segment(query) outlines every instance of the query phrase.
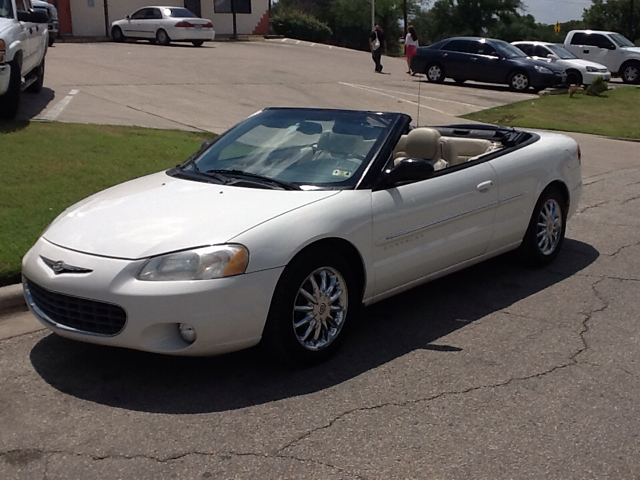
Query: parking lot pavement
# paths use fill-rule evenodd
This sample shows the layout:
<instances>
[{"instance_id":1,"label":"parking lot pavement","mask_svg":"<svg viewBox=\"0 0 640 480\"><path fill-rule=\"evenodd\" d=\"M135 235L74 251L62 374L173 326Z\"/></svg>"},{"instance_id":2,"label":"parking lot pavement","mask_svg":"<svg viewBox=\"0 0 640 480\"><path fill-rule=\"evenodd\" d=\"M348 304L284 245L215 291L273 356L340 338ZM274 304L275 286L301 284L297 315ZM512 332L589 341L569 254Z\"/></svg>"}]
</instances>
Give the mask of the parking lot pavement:
<instances>
[{"instance_id":1,"label":"parking lot pavement","mask_svg":"<svg viewBox=\"0 0 640 480\"><path fill-rule=\"evenodd\" d=\"M22 479L147 478L318 478L335 479L444 478L559 478L563 479L640 478L640 417L640 340L638 329L640 286L640 161L637 144L572 133L582 147L584 189L579 211L569 223L563 251L551 267L537 270L523 269L508 254L368 307L342 351L328 363L297 371L269 363L257 349L215 358L174 358L74 343L39 330L0 341L0 478ZM400 91L413 80L397 75L368 77L369 59L342 52L354 65L339 76L327 58L299 70L325 68L336 81ZM113 114L150 86L143 77L140 87L92 85L90 79L59 84L65 97L70 89L80 90L59 117L69 121L82 102L82 89L107 92L120 102ZM263 79L281 93L297 90L275 47L267 43L256 46L264 57L258 65L271 67ZM170 122L222 126L258 101L240 96L212 119L173 111ZM326 107L348 96L336 83L318 85L317 102ZM473 103L468 94L492 96L494 91L440 86L429 92L434 97L448 87L462 103ZM351 87L351 104L398 101ZM298 101L312 101L313 88L300 85ZM144 45L123 45L124 50L141 47L151 55L163 50ZM449 114L434 113L435 123L450 121ZM238 53L246 45L235 45L225 56ZM288 50L313 47L293 43ZM233 91L250 92L245 83ZM389 61L384 68L404 68Z\"/></svg>"},{"instance_id":2,"label":"parking lot pavement","mask_svg":"<svg viewBox=\"0 0 640 480\"><path fill-rule=\"evenodd\" d=\"M436 124L450 122L454 116L534 96L509 92L506 87L469 85L461 86L432 84L406 74L406 61L402 58L384 58L385 71L390 75L376 75L369 54L347 49L275 40L266 42L214 43L198 48L182 45L160 47L146 43L57 44L48 51L45 89L41 95L25 95L20 118L108 124L140 125L158 128L201 129L219 133L256 111L268 106L306 106L403 111L417 119L419 107L421 124Z\"/></svg>"}]
</instances>

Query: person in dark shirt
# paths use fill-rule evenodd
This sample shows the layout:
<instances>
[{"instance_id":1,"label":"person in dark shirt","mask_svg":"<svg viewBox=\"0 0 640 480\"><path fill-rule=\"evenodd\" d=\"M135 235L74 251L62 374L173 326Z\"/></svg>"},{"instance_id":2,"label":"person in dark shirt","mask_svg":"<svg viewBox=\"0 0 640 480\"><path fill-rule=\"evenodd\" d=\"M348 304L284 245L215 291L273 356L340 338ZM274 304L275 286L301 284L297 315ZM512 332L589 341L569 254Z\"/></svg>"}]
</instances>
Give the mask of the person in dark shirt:
<instances>
[{"instance_id":1,"label":"person in dark shirt","mask_svg":"<svg viewBox=\"0 0 640 480\"><path fill-rule=\"evenodd\" d=\"M372 54L372 57L375 64L375 69L376 73L382 73L381 56L386 50L386 44L385 35L380 26L381 25L375 25L374 29L371 34L369 38L369 43Z\"/></svg>"}]
</instances>

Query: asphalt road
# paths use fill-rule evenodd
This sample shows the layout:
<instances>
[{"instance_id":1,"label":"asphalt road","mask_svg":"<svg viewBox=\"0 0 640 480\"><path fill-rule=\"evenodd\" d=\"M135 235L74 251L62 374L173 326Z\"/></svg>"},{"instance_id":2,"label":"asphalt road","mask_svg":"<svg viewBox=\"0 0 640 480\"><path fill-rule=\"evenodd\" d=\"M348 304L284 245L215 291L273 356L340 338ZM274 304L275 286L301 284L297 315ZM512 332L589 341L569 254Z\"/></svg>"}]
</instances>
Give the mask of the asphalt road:
<instances>
[{"instance_id":1,"label":"asphalt road","mask_svg":"<svg viewBox=\"0 0 640 480\"><path fill-rule=\"evenodd\" d=\"M215 358L181 359L74 343L37 330L24 313L14 313L0 320L0 479L162 478L301 478L320 479L461 478L640 479L640 335L638 329L640 286L640 162L638 144L574 134L583 149L584 192L579 211L569 223L564 250L552 266L538 271L521 268L509 254L431 283L365 309L360 324L339 354L327 363L311 369L293 370L270 363L256 349ZM73 89L77 91L56 116L56 120L222 130L259 108L274 104L417 111L417 79L405 74L403 59L384 59L389 75L375 75L368 54L305 44L276 42L216 44L209 48L178 47L163 48L142 44L110 45L56 45L49 51L46 101L29 98L21 115L45 118ZM452 115L528 97L493 87L435 85L421 84L421 124L458 122Z\"/></svg>"}]
</instances>

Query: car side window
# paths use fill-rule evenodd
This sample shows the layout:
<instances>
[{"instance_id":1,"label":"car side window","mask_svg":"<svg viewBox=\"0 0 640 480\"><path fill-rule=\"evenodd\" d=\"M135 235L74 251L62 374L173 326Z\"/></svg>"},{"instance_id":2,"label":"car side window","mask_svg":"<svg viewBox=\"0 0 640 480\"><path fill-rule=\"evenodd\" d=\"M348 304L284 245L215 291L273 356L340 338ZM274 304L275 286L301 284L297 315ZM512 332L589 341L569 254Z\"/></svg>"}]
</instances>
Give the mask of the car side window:
<instances>
[{"instance_id":1,"label":"car side window","mask_svg":"<svg viewBox=\"0 0 640 480\"><path fill-rule=\"evenodd\" d=\"M469 40L452 40L441 47L442 50L467 53L469 52Z\"/></svg>"},{"instance_id":2,"label":"car side window","mask_svg":"<svg viewBox=\"0 0 640 480\"><path fill-rule=\"evenodd\" d=\"M160 9L156 8L152 8L154 9L150 9L151 11L149 18L154 19L162 19L163 17L161 12Z\"/></svg>"},{"instance_id":3,"label":"car side window","mask_svg":"<svg viewBox=\"0 0 640 480\"><path fill-rule=\"evenodd\" d=\"M534 50L533 45L527 44L519 44L515 46L523 51L526 55L531 56L533 56L534 52Z\"/></svg>"},{"instance_id":4,"label":"car side window","mask_svg":"<svg viewBox=\"0 0 640 480\"><path fill-rule=\"evenodd\" d=\"M131 19L135 19L136 20L138 19L142 19L146 18L147 10L148 10L146 7L135 12L131 15Z\"/></svg>"},{"instance_id":5,"label":"car side window","mask_svg":"<svg viewBox=\"0 0 640 480\"><path fill-rule=\"evenodd\" d=\"M594 41L596 45L600 48L608 49L612 50L616 48L615 47L611 41L605 36L603 35L595 34L594 37Z\"/></svg>"},{"instance_id":6,"label":"car side window","mask_svg":"<svg viewBox=\"0 0 640 480\"><path fill-rule=\"evenodd\" d=\"M534 56L545 58L550 54L552 53L546 47L539 45L535 46L534 53L533 57Z\"/></svg>"},{"instance_id":7,"label":"car side window","mask_svg":"<svg viewBox=\"0 0 640 480\"><path fill-rule=\"evenodd\" d=\"M484 42L480 42L474 41L476 42L469 42L470 49L470 53L473 53L483 55L489 55L496 54L496 50L489 44Z\"/></svg>"},{"instance_id":8,"label":"car side window","mask_svg":"<svg viewBox=\"0 0 640 480\"><path fill-rule=\"evenodd\" d=\"M16 7L18 11L24 11L24 12L28 11L30 5L26 5L28 4L24 1L26 0L16 0Z\"/></svg>"},{"instance_id":9,"label":"car side window","mask_svg":"<svg viewBox=\"0 0 640 480\"><path fill-rule=\"evenodd\" d=\"M571 40L571 45L596 45L592 43L592 41L591 36L584 33L578 32L573 35L573 36Z\"/></svg>"}]
</instances>

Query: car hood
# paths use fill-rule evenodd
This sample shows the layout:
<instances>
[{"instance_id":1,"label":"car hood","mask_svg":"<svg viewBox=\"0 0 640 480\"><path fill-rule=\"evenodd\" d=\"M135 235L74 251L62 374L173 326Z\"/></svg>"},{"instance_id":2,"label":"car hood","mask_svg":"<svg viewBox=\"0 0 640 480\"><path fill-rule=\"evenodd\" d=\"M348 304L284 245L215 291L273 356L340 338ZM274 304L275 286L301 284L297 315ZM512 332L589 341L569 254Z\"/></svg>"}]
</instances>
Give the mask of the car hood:
<instances>
[{"instance_id":1,"label":"car hood","mask_svg":"<svg viewBox=\"0 0 640 480\"><path fill-rule=\"evenodd\" d=\"M1 34L7 29L16 24L16 21L13 19L4 18L0 18L0 34Z\"/></svg>"},{"instance_id":2,"label":"car hood","mask_svg":"<svg viewBox=\"0 0 640 480\"><path fill-rule=\"evenodd\" d=\"M572 66L578 66L586 67L588 66L600 69L606 69L606 66L595 62L584 59L561 59L554 62L559 65L568 67Z\"/></svg>"},{"instance_id":3,"label":"car hood","mask_svg":"<svg viewBox=\"0 0 640 480\"><path fill-rule=\"evenodd\" d=\"M340 191L295 191L247 188L199 182L172 177L162 172L119 185L96 194L70 207L57 218L44 233L43 237L51 243L80 252L108 257L128 259L138 259L188 248L229 242L239 234L273 218L311 203L336 195Z\"/></svg>"},{"instance_id":4,"label":"car hood","mask_svg":"<svg viewBox=\"0 0 640 480\"><path fill-rule=\"evenodd\" d=\"M636 55L639 55L640 57L640 47L622 47L625 51L630 52L631 52Z\"/></svg>"}]
</instances>

